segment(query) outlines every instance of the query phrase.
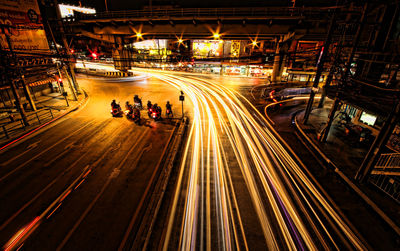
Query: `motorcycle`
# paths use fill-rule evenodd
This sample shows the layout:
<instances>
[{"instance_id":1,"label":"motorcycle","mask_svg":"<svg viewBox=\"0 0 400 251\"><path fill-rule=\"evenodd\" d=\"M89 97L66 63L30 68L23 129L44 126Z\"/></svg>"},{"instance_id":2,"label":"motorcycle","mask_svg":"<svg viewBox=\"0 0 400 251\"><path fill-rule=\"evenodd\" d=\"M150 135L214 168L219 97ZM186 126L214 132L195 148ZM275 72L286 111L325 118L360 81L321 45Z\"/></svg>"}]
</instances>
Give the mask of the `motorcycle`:
<instances>
[{"instance_id":1,"label":"motorcycle","mask_svg":"<svg viewBox=\"0 0 400 251\"><path fill-rule=\"evenodd\" d=\"M151 116L155 121L160 120L161 118L161 113L159 111L155 110L152 109Z\"/></svg>"},{"instance_id":2,"label":"motorcycle","mask_svg":"<svg viewBox=\"0 0 400 251\"><path fill-rule=\"evenodd\" d=\"M137 124L140 124L140 119L141 121L140 114L140 113L135 114L134 112L132 115L132 116L133 121Z\"/></svg>"},{"instance_id":3,"label":"motorcycle","mask_svg":"<svg viewBox=\"0 0 400 251\"><path fill-rule=\"evenodd\" d=\"M112 107L111 112L112 116L115 117L121 117L122 115L122 111L120 106L119 105L115 105L117 106Z\"/></svg>"},{"instance_id":4,"label":"motorcycle","mask_svg":"<svg viewBox=\"0 0 400 251\"><path fill-rule=\"evenodd\" d=\"M173 117L173 114L171 109L167 109L166 112L167 117L169 118L170 116Z\"/></svg>"}]
</instances>

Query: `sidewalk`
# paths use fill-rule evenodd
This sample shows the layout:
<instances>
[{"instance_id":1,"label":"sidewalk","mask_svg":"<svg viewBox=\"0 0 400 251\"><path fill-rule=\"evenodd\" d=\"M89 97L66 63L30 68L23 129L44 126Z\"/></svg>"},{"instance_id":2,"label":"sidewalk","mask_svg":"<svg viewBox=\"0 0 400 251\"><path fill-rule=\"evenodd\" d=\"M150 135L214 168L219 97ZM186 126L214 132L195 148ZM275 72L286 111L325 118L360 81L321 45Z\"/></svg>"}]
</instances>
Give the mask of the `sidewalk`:
<instances>
[{"instance_id":1,"label":"sidewalk","mask_svg":"<svg viewBox=\"0 0 400 251\"><path fill-rule=\"evenodd\" d=\"M68 92L68 100L69 106L67 106L67 100L58 92L56 93L50 93L45 95L37 96L34 100L36 105L37 111L31 111L29 104L25 110L29 126L25 126L22 121L21 116L17 109L11 106L10 102L5 102L8 106L0 105L0 121L0 146L12 141L12 140L21 136L41 126L43 126L47 123L73 109L85 99L85 94L83 93L78 96L78 100L74 101L70 92ZM22 104L27 103L26 99L22 99ZM13 115L14 121L10 119L9 115Z\"/></svg>"},{"instance_id":2,"label":"sidewalk","mask_svg":"<svg viewBox=\"0 0 400 251\"><path fill-rule=\"evenodd\" d=\"M326 143L322 143L318 141L318 134L324 126L327 121L328 115L330 108L315 109L311 112L307 126L301 122L304 116L304 110L299 111L295 116L295 125L300 134L306 136L306 140L310 143L316 152L319 152L320 157L327 163L328 167L333 168L352 189L361 196L365 196L364 200L383 218L385 213L397 226L397 229L400 225L400 206L396 201L383 192L377 187L370 183L361 184L355 181L354 178L363 160L367 153L369 147L361 145L350 138L345 134L343 127L339 125L337 118L333 123ZM325 107L330 107L328 103ZM372 203L367 202L370 199ZM383 214L379 213L381 209Z\"/></svg>"}]
</instances>

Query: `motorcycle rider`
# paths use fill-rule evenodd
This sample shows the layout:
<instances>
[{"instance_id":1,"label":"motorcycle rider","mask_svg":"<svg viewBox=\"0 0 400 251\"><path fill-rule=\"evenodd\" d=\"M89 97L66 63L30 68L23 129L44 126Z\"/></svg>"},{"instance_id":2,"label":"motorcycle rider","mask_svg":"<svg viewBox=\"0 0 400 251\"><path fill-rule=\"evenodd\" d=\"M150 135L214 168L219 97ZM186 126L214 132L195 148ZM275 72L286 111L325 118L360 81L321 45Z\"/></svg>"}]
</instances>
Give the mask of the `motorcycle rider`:
<instances>
[{"instance_id":1,"label":"motorcycle rider","mask_svg":"<svg viewBox=\"0 0 400 251\"><path fill-rule=\"evenodd\" d=\"M117 108L118 104L117 104L115 99L113 99L111 103L111 107L113 108Z\"/></svg>"},{"instance_id":2,"label":"motorcycle rider","mask_svg":"<svg viewBox=\"0 0 400 251\"><path fill-rule=\"evenodd\" d=\"M136 120L140 120L140 110L136 107L134 107L133 110L134 119Z\"/></svg>"},{"instance_id":3,"label":"motorcycle rider","mask_svg":"<svg viewBox=\"0 0 400 251\"><path fill-rule=\"evenodd\" d=\"M166 115L168 115L168 110L170 113L171 115L172 113L172 107L171 109L172 106L169 101L167 101L166 106Z\"/></svg>"},{"instance_id":4,"label":"motorcycle rider","mask_svg":"<svg viewBox=\"0 0 400 251\"><path fill-rule=\"evenodd\" d=\"M157 112L157 107L158 107L157 103L155 103L153 104L151 109L153 110L151 111Z\"/></svg>"},{"instance_id":5,"label":"motorcycle rider","mask_svg":"<svg viewBox=\"0 0 400 251\"><path fill-rule=\"evenodd\" d=\"M159 113L160 118L161 118L162 110L163 109L159 106L158 105L156 110L158 114Z\"/></svg>"},{"instance_id":6,"label":"motorcycle rider","mask_svg":"<svg viewBox=\"0 0 400 251\"><path fill-rule=\"evenodd\" d=\"M141 109L142 105L142 100L138 97L140 96L136 95L134 97L134 101L135 105L137 103L139 103Z\"/></svg>"},{"instance_id":7,"label":"motorcycle rider","mask_svg":"<svg viewBox=\"0 0 400 251\"><path fill-rule=\"evenodd\" d=\"M148 110L152 108L152 104L150 100L148 100L147 104L147 108Z\"/></svg>"},{"instance_id":8,"label":"motorcycle rider","mask_svg":"<svg viewBox=\"0 0 400 251\"><path fill-rule=\"evenodd\" d=\"M133 110L133 108L131 104L129 104L129 101L126 101L125 106L126 109L129 110L129 114L132 114Z\"/></svg>"}]
</instances>

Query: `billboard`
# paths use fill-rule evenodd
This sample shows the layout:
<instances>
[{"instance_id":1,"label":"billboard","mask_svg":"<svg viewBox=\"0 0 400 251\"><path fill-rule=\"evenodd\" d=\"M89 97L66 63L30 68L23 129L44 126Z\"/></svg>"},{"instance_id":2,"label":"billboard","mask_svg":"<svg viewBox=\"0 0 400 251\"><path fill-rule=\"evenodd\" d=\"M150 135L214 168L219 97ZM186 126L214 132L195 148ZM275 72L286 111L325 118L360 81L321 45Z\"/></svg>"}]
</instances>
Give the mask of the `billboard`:
<instances>
[{"instance_id":1,"label":"billboard","mask_svg":"<svg viewBox=\"0 0 400 251\"><path fill-rule=\"evenodd\" d=\"M59 4L59 7L61 15L61 18L74 16L74 11L77 12L88 14L95 14L96 12L96 10L92 8L88 8L75 6L71 5Z\"/></svg>"},{"instance_id":2,"label":"billboard","mask_svg":"<svg viewBox=\"0 0 400 251\"><path fill-rule=\"evenodd\" d=\"M3 49L8 49L9 47L5 36L8 35L13 49L19 51L27 51L50 50L43 26L39 8L36 0L0 0L0 24L9 25L14 27L5 27L4 29L0 29L0 44Z\"/></svg>"},{"instance_id":3,"label":"billboard","mask_svg":"<svg viewBox=\"0 0 400 251\"><path fill-rule=\"evenodd\" d=\"M193 54L195 58L200 58L217 57L221 57L223 53L223 41L221 40L194 40L193 43Z\"/></svg>"}]
</instances>

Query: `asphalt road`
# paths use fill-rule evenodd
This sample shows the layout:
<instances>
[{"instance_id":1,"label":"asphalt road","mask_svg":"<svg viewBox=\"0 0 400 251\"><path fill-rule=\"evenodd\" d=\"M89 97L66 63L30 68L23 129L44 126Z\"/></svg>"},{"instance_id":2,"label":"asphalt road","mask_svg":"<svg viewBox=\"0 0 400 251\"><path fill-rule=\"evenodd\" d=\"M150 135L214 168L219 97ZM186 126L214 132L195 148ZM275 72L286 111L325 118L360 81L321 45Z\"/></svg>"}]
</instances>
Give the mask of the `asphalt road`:
<instances>
[{"instance_id":1,"label":"asphalt road","mask_svg":"<svg viewBox=\"0 0 400 251\"><path fill-rule=\"evenodd\" d=\"M21 247L27 250L109 250L116 250L123 245L124 237L134 233L127 233L128 224L137 220L140 211L145 209L143 197L148 196L148 188L154 181L153 174L157 172L161 166L160 159L175 126L176 120L171 119L155 122L147 118L146 112L142 110L142 122L140 126L124 118L112 118L110 112L110 102L114 98L123 105L127 99L132 103L133 94L139 94L145 103L149 99L164 107L167 100L178 99L179 91L159 80L142 76L124 81L102 79L81 75L78 80L89 96L88 103L84 108L65 117L41 133L33 136L21 143L2 152L0 156L0 243L3 248L15 249ZM177 116L181 110L174 106L173 111Z\"/></svg>"},{"instance_id":2,"label":"asphalt road","mask_svg":"<svg viewBox=\"0 0 400 251\"><path fill-rule=\"evenodd\" d=\"M189 74L150 73L183 90L192 101L194 110L186 144L182 154L182 162L175 172L175 179L171 183L165 199L160 218L156 223L155 231L145 245L150 250L226 250L333 249L365 249L369 246L341 216L305 171L304 167L279 138L260 113L241 93L252 93L253 84L250 79L208 77L200 77ZM144 248L140 246L134 249Z\"/></svg>"},{"instance_id":3,"label":"asphalt road","mask_svg":"<svg viewBox=\"0 0 400 251\"><path fill-rule=\"evenodd\" d=\"M0 171L0 242L7 247L33 250L138 250L144 247L148 250L199 250L358 249L368 249L368 245L354 228L345 220L306 172L304 167L264 118L252 104L253 88L263 84L264 80L165 72L142 69L140 77L123 81L114 81L85 77L80 77L80 83L90 96L87 106L62 120L41 134L30 138L19 145L1 153L0 160L3 165ZM145 103L148 99L163 105L168 100L172 102L175 116L180 116L179 89L185 93L185 115L191 118L186 140L180 153L182 161L175 166L151 234L147 240L136 246L131 242L141 218L141 212L146 209L145 197L160 166L160 157L174 127L174 122L166 119L161 122L145 122L139 126L123 118L110 118L110 102L114 97L122 103L139 93Z\"/></svg>"}]
</instances>

